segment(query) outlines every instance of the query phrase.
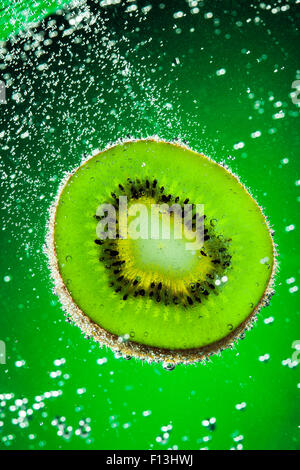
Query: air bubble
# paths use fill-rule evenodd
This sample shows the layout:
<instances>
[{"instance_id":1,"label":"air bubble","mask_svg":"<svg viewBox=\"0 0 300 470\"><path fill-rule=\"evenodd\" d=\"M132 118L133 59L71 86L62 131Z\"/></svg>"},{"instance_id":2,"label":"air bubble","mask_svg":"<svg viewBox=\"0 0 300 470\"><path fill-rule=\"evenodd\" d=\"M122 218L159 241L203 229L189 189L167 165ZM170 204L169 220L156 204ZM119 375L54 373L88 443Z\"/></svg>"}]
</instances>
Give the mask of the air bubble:
<instances>
[{"instance_id":1,"label":"air bubble","mask_svg":"<svg viewBox=\"0 0 300 470\"><path fill-rule=\"evenodd\" d=\"M242 402L237 404L236 403L235 408L238 410L244 410L246 407L246 402Z\"/></svg>"},{"instance_id":2,"label":"air bubble","mask_svg":"<svg viewBox=\"0 0 300 470\"><path fill-rule=\"evenodd\" d=\"M270 355L269 354L266 354L259 356L259 361L262 362L268 362L270 358Z\"/></svg>"},{"instance_id":3,"label":"air bubble","mask_svg":"<svg viewBox=\"0 0 300 470\"><path fill-rule=\"evenodd\" d=\"M216 74L217 76L221 76L226 74L226 69L224 68L222 68L218 70L217 69Z\"/></svg>"},{"instance_id":4,"label":"air bubble","mask_svg":"<svg viewBox=\"0 0 300 470\"><path fill-rule=\"evenodd\" d=\"M168 363L163 363L162 367L164 367L162 368L168 371L174 370L176 366L174 365L176 364Z\"/></svg>"}]
</instances>

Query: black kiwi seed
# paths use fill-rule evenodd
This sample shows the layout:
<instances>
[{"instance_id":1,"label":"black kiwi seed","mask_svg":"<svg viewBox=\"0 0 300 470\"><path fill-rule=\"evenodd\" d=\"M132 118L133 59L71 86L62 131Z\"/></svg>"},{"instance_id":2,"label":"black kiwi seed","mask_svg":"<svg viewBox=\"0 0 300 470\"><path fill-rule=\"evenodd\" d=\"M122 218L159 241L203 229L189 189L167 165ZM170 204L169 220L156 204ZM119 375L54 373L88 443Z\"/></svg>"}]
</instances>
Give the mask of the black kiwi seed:
<instances>
[{"instance_id":1,"label":"black kiwi seed","mask_svg":"<svg viewBox=\"0 0 300 470\"><path fill-rule=\"evenodd\" d=\"M116 250L110 250L110 254L113 258L114 257L118 256L119 252Z\"/></svg>"},{"instance_id":2,"label":"black kiwi seed","mask_svg":"<svg viewBox=\"0 0 300 470\"><path fill-rule=\"evenodd\" d=\"M113 261L112 266L120 266L125 263L125 260L121 260L119 261L114 262Z\"/></svg>"}]
</instances>

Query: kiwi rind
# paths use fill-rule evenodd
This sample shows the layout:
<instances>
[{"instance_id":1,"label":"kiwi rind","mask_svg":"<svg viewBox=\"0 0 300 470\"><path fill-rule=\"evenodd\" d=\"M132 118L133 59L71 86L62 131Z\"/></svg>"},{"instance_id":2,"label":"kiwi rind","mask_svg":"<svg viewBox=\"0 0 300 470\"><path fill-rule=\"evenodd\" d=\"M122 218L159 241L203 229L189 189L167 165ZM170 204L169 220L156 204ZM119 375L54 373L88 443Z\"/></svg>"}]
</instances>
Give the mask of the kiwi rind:
<instances>
[{"instance_id":1,"label":"kiwi rind","mask_svg":"<svg viewBox=\"0 0 300 470\"><path fill-rule=\"evenodd\" d=\"M47 232L45 248L45 252L48 258L51 276L54 283L54 291L59 299L66 316L74 322L86 336L92 338L102 346L106 346L125 358L133 357L152 362L161 362L169 364L205 362L212 354L219 354L222 350L233 347L236 342L244 336L245 331L250 330L257 319L257 315L262 307L266 306L274 292L275 276L278 268L276 246L273 240L273 233L262 209L251 195L251 197L256 204L264 218L271 237L273 248L273 259L272 268L269 279L263 294L258 303L246 319L236 328L220 340L203 347L190 349L167 349L145 345L129 340L124 341L118 336L109 332L91 320L78 306L74 301L67 288L61 276L55 251L54 236L54 225L58 201L71 176L76 172L78 167L70 173L66 174L62 181L55 199L49 210L49 221L47 227ZM192 151L187 145L177 141L168 142L155 136L144 139L134 139L119 141L103 150L104 151L117 145L141 141L151 141L161 143L168 143ZM225 165L216 164L222 166L236 179L246 192L250 193L235 174ZM94 155L85 159L80 166L86 163ZM205 154L200 155L206 159Z\"/></svg>"}]
</instances>

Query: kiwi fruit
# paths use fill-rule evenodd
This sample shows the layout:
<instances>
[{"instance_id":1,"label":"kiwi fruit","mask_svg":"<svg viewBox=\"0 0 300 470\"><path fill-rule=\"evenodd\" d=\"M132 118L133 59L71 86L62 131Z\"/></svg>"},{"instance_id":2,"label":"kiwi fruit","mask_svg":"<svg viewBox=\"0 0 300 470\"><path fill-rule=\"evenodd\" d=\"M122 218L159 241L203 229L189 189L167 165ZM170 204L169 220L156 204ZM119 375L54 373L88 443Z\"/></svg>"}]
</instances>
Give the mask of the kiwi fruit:
<instances>
[{"instance_id":1,"label":"kiwi fruit","mask_svg":"<svg viewBox=\"0 0 300 470\"><path fill-rule=\"evenodd\" d=\"M266 304L273 292L274 275L276 270L276 251L269 225L261 209L236 176L225 167L179 143L170 143L154 138L120 142L89 158L62 181L57 197L50 210L46 248L56 292L67 315L85 334L126 358L134 357L164 363L170 368L177 363L191 363L205 360L211 355L233 345L253 323L260 308ZM164 225L164 213L175 203L182 214L188 206L189 217L170 224L170 237L136 237L130 236L129 229L122 227L120 206L121 196L127 197L128 223L135 221L129 210L137 203L144 206L149 216L151 207L159 208L158 223ZM199 244L187 249L187 236L178 239L172 236L176 224L187 225L187 230L194 230L197 221L202 223L202 238ZM104 204L113 207L117 222L104 230L104 213L98 210ZM202 204L204 209L201 214L198 209Z\"/></svg>"}]
</instances>

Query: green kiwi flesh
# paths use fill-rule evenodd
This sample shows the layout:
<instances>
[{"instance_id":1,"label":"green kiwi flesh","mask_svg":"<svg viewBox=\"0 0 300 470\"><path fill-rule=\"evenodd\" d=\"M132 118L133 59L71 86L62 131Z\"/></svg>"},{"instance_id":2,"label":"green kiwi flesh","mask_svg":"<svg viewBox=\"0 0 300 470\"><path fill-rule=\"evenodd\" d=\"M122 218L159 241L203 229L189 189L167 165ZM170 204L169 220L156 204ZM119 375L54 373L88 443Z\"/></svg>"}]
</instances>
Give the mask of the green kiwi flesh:
<instances>
[{"instance_id":1,"label":"green kiwi flesh","mask_svg":"<svg viewBox=\"0 0 300 470\"><path fill-rule=\"evenodd\" d=\"M228 169L180 144L151 139L122 142L90 158L63 181L54 205L51 209L47 245L47 251L56 291L67 314L88 336L122 354L166 363L191 362L202 360L230 345L250 327L257 313L271 295L275 266L275 250L270 229L261 209L237 178ZM204 242L202 248L190 251L184 249L184 240L123 239L116 234L118 238L102 240L96 232L100 218L96 211L100 204L112 204L118 216L119 196L127 196L128 205L139 202L162 204L191 204L194 223L198 215L195 211L196 204L204 204Z\"/></svg>"}]
</instances>

